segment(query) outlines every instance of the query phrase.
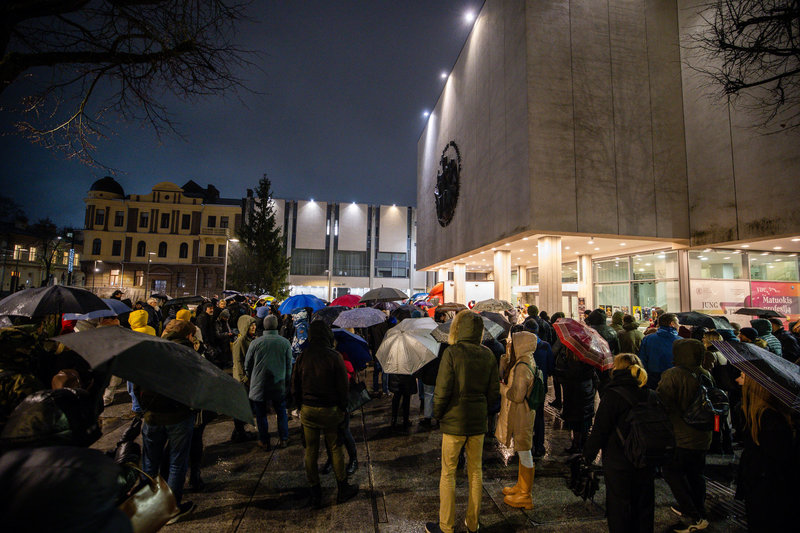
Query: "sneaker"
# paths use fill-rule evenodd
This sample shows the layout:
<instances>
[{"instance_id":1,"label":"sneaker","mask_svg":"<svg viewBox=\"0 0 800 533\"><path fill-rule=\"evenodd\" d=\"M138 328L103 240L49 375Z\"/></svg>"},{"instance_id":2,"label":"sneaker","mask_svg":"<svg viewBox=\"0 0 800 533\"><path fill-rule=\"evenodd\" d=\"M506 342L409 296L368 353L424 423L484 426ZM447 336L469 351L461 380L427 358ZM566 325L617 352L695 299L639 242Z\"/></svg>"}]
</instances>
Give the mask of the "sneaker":
<instances>
[{"instance_id":1,"label":"sneaker","mask_svg":"<svg viewBox=\"0 0 800 533\"><path fill-rule=\"evenodd\" d=\"M425 531L428 533L443 533L443 532L439 526L439 522L428 522L425 526Z\"/></svg>"},{"instance_id":2,"label":"sneaker","mask_svg":"<svg viewBox=\"0 0 800 533\"><path fill-rule=\"evenodd\" d=\"M470 530L465 518L464 524L466 528L468 533L478 533L478 532L480 529L480 524L478 524L478 527L474 530Z\"/></svg>"},{"instance_id":3,"label":"sneaker","mask_svg":"<svg viewBox=\"0 0 800 533\"><path fill-rule=\"evenodd\" d=\"M167 523L167 525L173 524L189 513L193 510L195 506L192 501L187 501L178 505L178 514L172 517Z\"/></svg>"},{"instance_id":4,"label":"sneaker","mask_svg":"<svg viewBox=\"0 0 800 533\"><path fill-rule=\"evenodd\" d=\"M679 529L674 530L675 533L690 533L707 529L710 523L705 519L702 518L697 521L689 525L685 528Z\"/></svg>"}]
</instances>

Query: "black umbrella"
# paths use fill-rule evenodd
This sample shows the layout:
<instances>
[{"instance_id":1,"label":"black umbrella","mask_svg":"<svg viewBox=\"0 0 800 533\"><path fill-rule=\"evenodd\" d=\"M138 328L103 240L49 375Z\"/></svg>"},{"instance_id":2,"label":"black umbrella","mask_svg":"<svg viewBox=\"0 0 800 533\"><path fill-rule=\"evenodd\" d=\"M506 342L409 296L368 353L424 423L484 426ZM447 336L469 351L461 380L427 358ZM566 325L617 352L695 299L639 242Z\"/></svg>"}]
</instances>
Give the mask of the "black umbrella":
<instances>
[{"instance_id":1,"label":"black umbrella","mask_svg":"<svg viewBox=\"0 0 800 533\"><path fill-rule=\"evenodd\" d=\"M372 307L379 310L391 312L399 308L401 305L393 301L383 301L375 304L370 307Z\"/></svg>"},{"instance_id":2,"label":"black umbrella","mask_svg":"<svg viewBox=\"0 0 800 533\"><path fill-rule=\"evenodd\" d=\"M409 297L400 290L388 287L380 287L369 291L361 297L360 303L397 301L406 299Z\"/></svg>"},{"instance_id":3,"label":"black umbrella","mask_svg":"<svg viewBox=\"0 0 800 533\"><path fill-rule=\"evenodd\" d=\"M193 296L186 296L173 299L167 301L160 307L167 308L177 306L181 307L191 305L198 305L207 300L204 297L197 295Z\"/></svg>"},{"instance_id":4,"label":"black umbrella","mask_svg":"<svg viewBox=\"0 0 800 533\"><path fill-rule=\"evenodd\" d=\"M396 308L390 312L390 315L399 321L409 318L411 318L413 312L418 309L412 305L401 305Z\"/></svg>"},{"instance_id":5,"label":"black umbrella","mask_svg":"<svg viewBox=\"0 0 800 533\"><path fill-rule=\"evenodd\" d=\"M93 369L110 362L110 373L191 407L226 414L246 422L252 422L253 418L246 390L239 383L189 347L154 336L128 330L121 327L112 326L92 329L87 331L59 336L53 339L79 353Z\"/></svg>"},{"instance_id":6,"label":"black umbrella","mask_svg":"<svg viewBox=\"0 0 800 533\"><path fill-rule=\"evenodd\" d=\"M716 341L711 341L729 362L765 388L780 401L795 411L800 412L800 369L797 365L751 343Z\"/></svg>"},{"instance_id":7,"label":"black umbrella","mask_svg":"<svg viewBox=\"0 0 800 533\"><path fill-rule=\"evenodd\" d=\"M690 312L683 312L675 313L680 324L702 327L715 330L720 329L732 330L733 327L725 316L714 316L702 313L692 311Z\"/></svg>"},{"instance_id":8,"label":"black umbrella","mask_svg":"<svg viewBox=\"0 0 800 533\"><path fill-rule=\"evenodd\" d=\"M344 311L348 310L350 307L342 306L327 306L313 313L311 320L322 320L330 327L339 315Z\"/></svg>"},{"instance_id":9,"label":"black umbrella","mask_svg":"<svg viewBox=\"0 0 800 533\"><path fill-rule=\"evenodd\" d=\"M499 340L503 339L507 337L510 330L511 326L510 322L502 315L498 313L494 312L486 311L478 313L482 316L498 324L503 328L504 332L496 338Z\"/></svg>"},{"instance_id":10,"label":"black umbrella","mask_svg":"<svg viewBox=\"0 0 800 533\"><path fill-rule=\"evenodd\" d=\"M754 308L740 308L733 313L736 314L752 316L756 316L760 318L770 318L772 317L783 318L787 317L785 315L779 312L770 309Z\"/></svg>"},{"instance_id":11,"label":"black umbrella","mask_svg":"<svg viewBox=\"0 0 800 533\"><path fill-rule=\"evenodd\" d=\"M0 315L35 317L41 317L45 315L71 313L84 314L93 311L108 310L108 306L96 295L87 290L78 288L60 285L54 285L49 287L25 289L8 296L0 301Z\"/></svg>"}]
</instances>

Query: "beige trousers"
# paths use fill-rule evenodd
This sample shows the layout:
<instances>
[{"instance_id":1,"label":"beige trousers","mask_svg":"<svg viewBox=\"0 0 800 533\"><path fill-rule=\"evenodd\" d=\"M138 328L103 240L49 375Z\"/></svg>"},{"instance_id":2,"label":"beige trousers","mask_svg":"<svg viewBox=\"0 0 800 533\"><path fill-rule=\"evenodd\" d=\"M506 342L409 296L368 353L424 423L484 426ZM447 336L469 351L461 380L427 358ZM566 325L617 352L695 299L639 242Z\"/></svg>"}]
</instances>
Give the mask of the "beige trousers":
<instances>
[{"instance_id":1,"label":"beige trousers","mask_svg":"<svg viewBox=\"0 0 800 533\"><path fill-rule=\"evenodd\" d=\"M466 454L466 465L469 489L466 519L466 524L469 530L474 531L478 529L478 521L481 502L482 488L482 457L484 434L465 436L442 434L442 464L439 491L440 497L439 525L444 533L452 533L455 521L455 477L460 450L464 446Z\"/></svg>"}]
</instances>

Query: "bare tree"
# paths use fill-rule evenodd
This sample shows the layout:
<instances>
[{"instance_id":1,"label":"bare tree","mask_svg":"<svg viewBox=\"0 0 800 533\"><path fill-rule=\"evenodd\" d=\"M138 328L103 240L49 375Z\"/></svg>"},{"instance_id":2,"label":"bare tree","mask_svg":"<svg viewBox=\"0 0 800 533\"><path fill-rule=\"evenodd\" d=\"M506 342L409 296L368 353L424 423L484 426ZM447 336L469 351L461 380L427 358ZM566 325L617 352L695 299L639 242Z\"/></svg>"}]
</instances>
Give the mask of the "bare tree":
<instances>
[{"instance_id":1,"label":"bare tree","mask_svg":"<svg viewBox=\"0 0 800 533\"><path fill-rule=\"evenodd\" d=\"M757 113L761 126L770 131L789 129L800 130L800 0L718 0L706 5L700 14L706 25L692 36L693 45L699 48L701 56L715 67L702 67L697 70L709 75L719 96L730 99L732 104Z\"/></svg>"},{"instance_id":2,"label":"bare tree","mask_svg":"<svg viewBox=\"0 0 800 533\"><path fill-rule=\"evenodd\" d=\"M245 4L213 0L6 0L0 3L0 93L26 76L33 87L22 99L18 110L24 118L16 123L17 130L33 142L64 150L68 155L93 165L94 142L112 132L107 123L120 118L150 125L158 135L177 131L164 102L169 93L183 99L222 93L243 87L239 72L249 65L248 52L234 44L236 24L245 18Z\"/></svg>"}]
</instances>

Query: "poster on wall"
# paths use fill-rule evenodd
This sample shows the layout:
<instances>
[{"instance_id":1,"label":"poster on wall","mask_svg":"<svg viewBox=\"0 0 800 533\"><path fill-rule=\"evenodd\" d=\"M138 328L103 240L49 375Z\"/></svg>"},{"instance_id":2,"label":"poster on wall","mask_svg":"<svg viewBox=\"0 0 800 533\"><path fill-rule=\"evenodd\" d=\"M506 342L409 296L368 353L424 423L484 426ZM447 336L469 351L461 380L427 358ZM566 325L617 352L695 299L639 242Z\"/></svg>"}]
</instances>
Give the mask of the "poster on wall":
<instances>
[{"instance_id":1,"label":"poster on wall","mask_svg":"<svg viewBox=\"0 0 800 533\"><path fill-rule=\"evenodd\" d=\"M800 283L794 282L757 282L751 282L751 296L746 306L773 310L784 314L790 322L800 319Z\"/></svg>"},{"instance_id":2,"label":"poster on wall","mask_svg":"<svg viewBox=\"0 0 800 533\"><path fill-rule=\"evenodd\" d=\"M691 280L690 287L691 298L690 300L691 310L712 315L723 315L732 321L742 321L742 316L733 314L738 308L743 307L750 295L750 283L746 281L726 280Z\"/></svg>"}]
</instances>

